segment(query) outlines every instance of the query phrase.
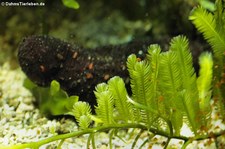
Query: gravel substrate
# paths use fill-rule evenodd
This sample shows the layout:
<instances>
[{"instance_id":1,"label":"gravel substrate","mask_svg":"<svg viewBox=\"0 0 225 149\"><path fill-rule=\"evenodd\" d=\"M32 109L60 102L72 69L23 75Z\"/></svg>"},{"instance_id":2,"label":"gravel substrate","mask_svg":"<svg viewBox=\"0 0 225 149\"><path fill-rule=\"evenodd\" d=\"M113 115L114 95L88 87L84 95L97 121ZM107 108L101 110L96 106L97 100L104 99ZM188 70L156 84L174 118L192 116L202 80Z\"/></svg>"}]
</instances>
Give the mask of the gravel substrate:
<instances>
[{"instance_id":1,"label":"gravel substrate","mask_svg":"<svg viewBox=\"0 0 225 149\"><path fill-rule=\"evenodd\" d=\"M10 145L23 143L40 140L60 133L66 133L78 130L77 129L77 126L73 119L61 118L54 119L50 120L40 114L39 110L34 106L33 101L35 100L32 95L27 89L23 87L23 80L25 79L25 75L23 73L20 69L11 70L9 64L5 63L4 65L0 67L0 146L5 145ZM113 141L114 148L130 148L133 142L135 137L139 130L135 130L132 134L132 129L127 131L129 132L124 131L120 132L123 137L124 141L123 141L117 137L114 138ZM87 138L88 140L88 135L84 135L77 138L72 138L66 139L62 146L63 149L78 149L86 148ZM108 148L108 142L109 134L102 132L104 133L98 133L95 135L96 143L96 147L102 149ZM166 141L166 138L159 136L155 136L150 142L146 144L143 148L151 148L155 149L162 148ZM208 143L214 141L210 140L202 141L194 142L187 148L216 148L215 143ZM175 149L177 148L181 148L183 141L174 139L170 141L169 148ZM222 125L221 121L218 120L213 122L213 130L218 129L225 129L224 125ZM57 148L58 141L42 146L41 149L53 149ZM147 137L149 134L146 132L141 135L141 136L137 143L136 148L138 148ZM213 116L215 117L215 113Z\"/></svg>"},{"instance_id":2,"label":"gravel substrate","mask_svg":"<svg viewBox=\"0 0 225 149\"><path fill-rule=\"evenodd\" d=\"M29 142L33 141L37 141L54 135L58 134L58 132L62 133L66 133L78 130L77 129L77 125L73 120L64 118L50 120L40 114L39 110L34 106L33 101L35 100L32 95L27 89L23 87L23 81L26 77L20 69L11 70L9 64L5 63L4 65L0 67L0 145L10 145ZM88 136L89 135L85 135L77 138L66 139L62 146L63 149L80 148L86 148L86 144ZM109 138L107 133L97 133L95 137L96 139L96 144L97 148L107 148ZM124 142L118 138L115 138L113 141L115 148L120 148L131 147L132 141ZM56 148L59 141L57 141L43 146L40 148ZM137 144L137 145L141 143L141 139ZM124 137L126 134L124 132Z\"/></svg>"}]
</instances>

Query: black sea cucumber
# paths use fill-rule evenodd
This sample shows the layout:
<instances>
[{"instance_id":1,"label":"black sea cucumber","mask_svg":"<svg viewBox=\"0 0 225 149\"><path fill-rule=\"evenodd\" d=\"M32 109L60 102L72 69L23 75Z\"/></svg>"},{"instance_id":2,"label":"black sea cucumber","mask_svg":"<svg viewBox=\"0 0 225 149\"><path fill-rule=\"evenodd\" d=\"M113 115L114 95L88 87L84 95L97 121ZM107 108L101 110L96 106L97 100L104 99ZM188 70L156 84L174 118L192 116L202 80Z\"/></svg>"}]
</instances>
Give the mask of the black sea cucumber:
<instances>
[{"instance_id":1,"label":"black sea cucumber","mask_svg":"<svg viewBox=\"0 0 225 149\"><path fill-rule=\"evenodd\" d=\"M41 86L48 86L52 80L57 80L60 84L63 89L70 95L78 95L81 100L89 102L92 106L96 103L95 100L93 91L96 85L99 83L106 81L111 77L116 75L122 77L127 84L129 81L128 72L126 69L126 62L127 56L132 53L139 54L139 56L143 58L146 53L147 46L151 44L148 42L145 43L141 42L133 42L128 45L111 46L107 46L94 49L85 49L81 47L72 45L59 39L47 36L31 36L24 39L21 43L19 47L18 57L19 63L22 69L25 73L32 81Z\"/></svg>"}]
</instances>

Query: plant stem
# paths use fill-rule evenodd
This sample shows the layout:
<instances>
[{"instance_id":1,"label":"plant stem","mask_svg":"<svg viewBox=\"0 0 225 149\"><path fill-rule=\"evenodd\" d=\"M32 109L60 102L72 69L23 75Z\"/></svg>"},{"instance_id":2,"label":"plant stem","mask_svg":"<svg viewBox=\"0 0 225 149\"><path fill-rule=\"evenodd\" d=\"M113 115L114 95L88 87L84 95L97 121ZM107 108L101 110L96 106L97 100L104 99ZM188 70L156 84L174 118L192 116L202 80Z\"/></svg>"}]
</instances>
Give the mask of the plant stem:
<instances>
[{"instance_id":1,"label":"plant stem","mask_svg":"<svg viewBox=\"0 0 225 149\"><path fill-rule=\"evenodd\" d=\"M39 141L22 144L12 145L14 146L3 147L3 149L21 149L28 148L37 149L41 146L45 144L59 140L63 140L69 138L77 137L86 134L90 134L98 132L104 132L108 130L115 129L119 129L138 128L144 130L148 130L154 134L160 135L169 138L167 139L171 139L171 138L184 140L186 142L183 146L182 148L184 148L193 141L196 140L196 141L201 140L212 138L215 138L225 134L225 130L216 133L205 135L201 135L193 137L179 136L171 136L171 134L167 132L153 128L147 129L147 127L141 124L129 123L127 124L121 124L113 125L101 126L94 128L89 128L85 130L81 130L65 134L56 135Z\"/></svg>"},{"instance_id":2,"label":"plant stem","mask_svg":"<svg viewBox=\"0 0 225 149\"><path fill-rule=\"evenodd\" d=\"M85 130L81 130L65 134L62 134L50 137L36 142L32 142L28 143L15 145L3 148L6 149L18 149L31 148L33 149L38 148L43 145L45 144L59 140L75 137L81 136L81 135L94 133L99 132L103 132L112 129L121 129L134 128L138 128L146 130L147 128L143 125L139 124L135 124L131 123L132 124L124 124L112 125L102 126L94 128L90 128Z\"/></svg>"},{"instance_id":3,"label":"plant stem","mask_svg":"<svg viewBox=\"0 0 225 149\"><path fill-rule=\"evenodd\" d=\"M170 142L171 138L168 138L166 144L165 143L164 149L168 149L167 148Z\"/></svg>"}]
</instances>

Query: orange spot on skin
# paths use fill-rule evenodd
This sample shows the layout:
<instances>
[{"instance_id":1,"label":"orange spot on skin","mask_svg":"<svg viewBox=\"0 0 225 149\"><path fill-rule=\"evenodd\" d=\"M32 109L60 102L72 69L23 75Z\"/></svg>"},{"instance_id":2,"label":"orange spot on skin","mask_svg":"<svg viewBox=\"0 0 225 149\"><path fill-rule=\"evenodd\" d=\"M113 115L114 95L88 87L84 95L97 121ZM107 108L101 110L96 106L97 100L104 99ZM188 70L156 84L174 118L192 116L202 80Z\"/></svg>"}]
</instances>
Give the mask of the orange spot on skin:
<instances>
[{"instance_id":1,"label":"orange spot on skin","mask_svg":"<svg viewBox=\"0 0 225 149\"><path fill-rule=\"evenodd\" d=\"M45 66L44 65L40 65L39 67L41 72L45 72L46 70Z\"/></svg>"},{"instance_id":2,"label":"orange spot on skin","mask_svg":"<svg viewBox=\"0 0 225 149\"><path fill-rule=\"evenodd\" d=\"M72 58L75 59L77 58L78 54L78 52L74 52Z\"/></svg>"},{"instance_id":3,"label":"orange spot on skin","mask_svg":"<svg viewBox=\"0 0 225 149\"><path fill-rule=\"evenodd\" d=\"M110 77L110 75L109 74L105 74L104 76L104 80L108 80Z\"/></svg>"},{"instance_id":4,"label":"orange spot on skin","mask_svg":"<svg viewBox=\"0 0 225 149\"><path fill-rule=\"evenodd\" d=\"M92 73L86 73L86 78L89 79L93 78L93 77Z\"/></svg>"},{"instance_id":5,"label":"orange spot on skin","mask_svg":"<svg viewBox=\"0 0 225 149\"><path fill-rule=\"evenodd\" d=\"M94 68L94 64L92 63L91 62L88 66L89 71L90 70Z\"/></svg>"}]
</instances>

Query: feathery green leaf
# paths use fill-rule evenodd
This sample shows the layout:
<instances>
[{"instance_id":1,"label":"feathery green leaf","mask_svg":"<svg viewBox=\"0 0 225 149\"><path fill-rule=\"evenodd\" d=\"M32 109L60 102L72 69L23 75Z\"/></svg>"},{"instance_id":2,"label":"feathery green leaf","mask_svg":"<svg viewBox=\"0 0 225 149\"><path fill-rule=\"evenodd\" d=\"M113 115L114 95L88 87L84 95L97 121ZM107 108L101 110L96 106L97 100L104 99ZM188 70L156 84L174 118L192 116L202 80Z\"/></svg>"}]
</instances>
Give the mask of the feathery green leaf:
<instances>
[{"instance_id":1,"label":"feathery green leaf","mask_svg":"<svg viewBox=\"0 0 225 149\"><path fill-rule=\"evenodd\" d=\"M188 48L188 39L183 36L177 36L172 39L171 44L170 50L175 52L177 56L177 62L180 72L180 77L182 82L183 94L182 99L183 109L191 126L194 133L198 133L197 132L201 125L201 121L195 122L200 119L198 117L199 113L199 109L198 96L196 80L196 74L194 73L194 69L192 65L192 57L189 49Z\"/></svg>"},{"instance_id":2,"label":"feathery green leaf","mask_svg":"<svg viewBox=\"0 0 225 149\"><path fill-rule=\"evenodd\" d=\"M95 110L96 110L97 117L101 119L103 123L103 125L113 124L114 123L113 112L114 100L113 100L111 92L108 91L108 85L104 83L102 83L98 85L97 84L95 93L97 100L97 106Z\"/></svg>"},{"instance_id":3,"label":"feathery green leaf","mask_svg":"<svg viewBox=\"0 0 225 149\"><path fill-rule=\"evenodd\" d=\"M137 62L137 58L136 55L132 54L127 58L127 66L131 80L130 78L130 84L132 91L132 92L134 95L139 93L137 92L139 92L137 87L135 86L138 86L137 80L136 82L134 79L131 79L135 77L134 72L134 68ZM141 116L140 109L134 108L133 111L134 109L135 118L138 122L139 121L141 120ZM139 103L138 99L135 98L133 99L134 101Z\"/></svg>"},{"instance_id":4,"label":"feathery green leaf","mask_svg":"<svg viewBox=\"0 0 225 149\"><path fill-rule=\"evenodd\" d=\"M215 67L213 69L213 88L212 90L213 94L213 98L216 103L221 115L224 115L225 111L225 94L224 90L225 88L225 84L223 83L225 79L224 75L225 49L225 13L224 8L225 4L224 1L220 0L216 0L215 4L216 8L215 12L213 13L208 12L208 11L201 7L197 7L192 13L189 18L200 32L203 33L204 37L212 47L214 55L213 60L214 58L214 63Z\"/></svg>"},{"instance_id":5,"label":"feathery green leaf","mask_svg":"<svg viewBox=\"0 0 225 149\"><path fill-rule=\"evenodd\" d=\"M213 64L212 55L209 53L204 53L200 56L199 60L200 66L200 70L199 74L200 74L197 80L198 92L199 90L200 107L201 110L206 111L210 110L210 106L211 92L213 72Z\"/></svg>"},{"instance_id":6,"label":"feathery green leaf","mask_svg":"<svg viewBox=\"0 0 225 149\"><path fill-rule=\"evenodd\" d=\"M216 56L217 57L221 58L225 50L225 40L224 29L219 31L219 30L216 29L219 27L217 27L215 18L212 13L208 12L204 9L201 7L197 7L192 13L189 18L200 32L203 33L204 37L209 43L211 45ZM224 23L223 26L224 28Z\"/></svg>"},{"instance_id":7,"label":"feathery green leaf","mask_svg":"<svg viewBox=\"0 0 225 149\"><path fill-rule=\"evenodd\" d=\"M155 44L153 45L151 45L148 49L147 59L150 64L151 69L150 80L147 80L152 83L149 85L150 89L149 89L150 91L148 95L151 97L147 99L147 101L154 109L159 110L158 107L158 84L159 82L158 77L159 69L160 59L160 55L161 49L159 45Z\"/></svg>"},{"instance_id":8,"label":"feathery green leaf","mask_svg":"<svg viewBox=\"0 0 225 149\"><path fill-rule=\"evenodd\" d=\"M91 112L91 108L89 104L85 102L79 101L80 102L76 102L73 106L73 107L72 111L69 114L74 116L78 122L81 129L83 129L88 128L91 122L91 117L90 119Z\"/></svg>"},{"instance_id":9,"label":"feathery green leaf","mask_svg":"<svg viewBox=\"0 0 225 149\"><path fill-rule=\"evenodd\" d=\"M118 112L118 117L120 117L123 121L125 120L126 122L135 120L134 119L133 114L133 109L131 105L127 100L127 95L128 97L127 91L125 87L125 83L124 83L123 79L117 76L116 76L112 78L108 81L109 91L111 92L115 102L115 107Z\"/></svg>"},{"instance_id":10,"label":"feathery green leaf","mask_svg":"<svg viewBox=\"0 0 225 149\"><path fill-rule=\"evenodd\" d=\"M108 91L108 85L105 83L102 83L98 84L95 88L96 92L95 90L94 93L98 101L98 98L100 98L102 92Z\"/></svg>"},{"instance_id":11,"label":"feathery green leaf","mask_svg":"<svg viewBox=\"0 0 225 149\"><path fill-rule=\"evenodd\" d=\"M183 122L183 118L182 107L183 109L181 98L178 96L181 89L182 84L180 74L179 68L177 62L178 61L177 56L174 51L169 51L164 53L163 53L161 58L160 65L160 69L159 73L160 79L160 89L162 92L162 94L160 98L161 102L164 103L165 115L167 114L173 126L173 128L175 132L175 134L179 135L180 134L180 130L182 126Z\"/></svg>"},{"instance_id":12,"label":"feathery green leaf","mask_svg":"<svg viewBox=\"0 0 225 149\"><path fill-rule=\"evenodd\" d=\"M136 58L136 56L131 55L128 59L127 63L129 74L130 72L131 83L132 95L132 99L136 102L143 105L147 106L148 108L157 109L157 104L151 104L151 98L153 99L151 94L153 94L153 87L151 87L151 70L150 65L148 61L142 61L138 62ZM155 114L154 114L148 110L140 109L135 109L136 119L141 121L145 123L150 126L155 120Z\"/></svg>"}]
</instances>

